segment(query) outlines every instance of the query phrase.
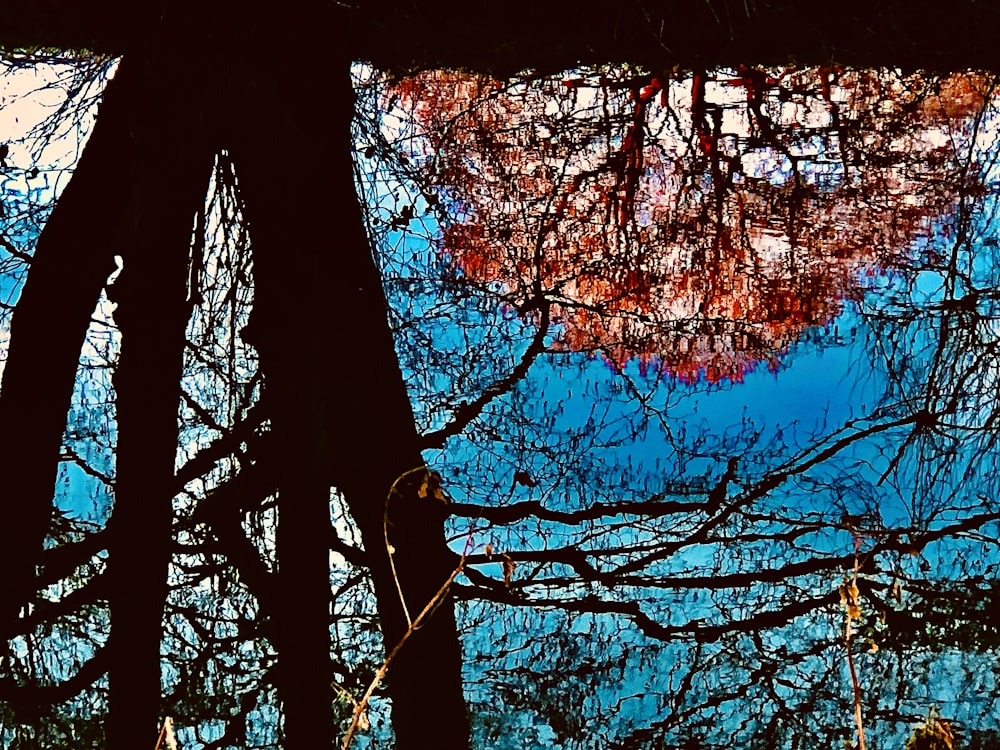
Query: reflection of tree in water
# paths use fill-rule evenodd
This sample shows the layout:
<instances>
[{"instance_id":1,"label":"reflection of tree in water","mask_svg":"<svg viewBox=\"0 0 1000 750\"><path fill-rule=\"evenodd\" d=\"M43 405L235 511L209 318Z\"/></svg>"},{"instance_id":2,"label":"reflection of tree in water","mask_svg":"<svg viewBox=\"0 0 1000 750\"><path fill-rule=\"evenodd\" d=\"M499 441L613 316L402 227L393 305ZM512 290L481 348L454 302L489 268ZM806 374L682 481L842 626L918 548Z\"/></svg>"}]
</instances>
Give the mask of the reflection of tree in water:
<instances>
[{"instance_id":1,"label":"reflection of tree in water","mask_svg":"<svg viewBox=\"0 0 1000 750\"><path fill-rule=\"evenodd\" d=\"M840 591L858 566L858 613L851 647L863 685L864 715L873 747L901 747L910 727L938 704L945 719L959 719L970 747L985 747L1000 723L994 707L997 631L990 614L997 581L996 288L992 107L988 80L971 74L940 79L842 71L786 73L757 85L752 71L705 76L670 82L664 105L653 81L611 71L535 82L550 92L430 75L483 89L487 100L458 119L450 141L387 142L411 134L387 116L377 128L381 86L359 85L359 174L392 308L389 312L424 441L449 493L455 547L473 546L458 584L465 646L464 681L480 747L829 747L854 735ZM172 513L170 577L162 635L163 701L186 747L281 747L281 615L293 601L273 576L281 558L274 537L279 500L264 373L242 334L258 297L233 161L218 154L193 253ZM101 319L90 330L95 355L81 366L60 467L104 514L87 520L61 494L31 601L0 656L0 735L10 747L102 746L108 709L108 511L117 405L107 376L118 360L112 319ZM337 719L345 722L382 656L369 564L380 542L363 546L341 496L332 494L330 632ZM782 404L810 365L821 380L816 406ZM385 684L377 694L368 746L386 744ZM776 381L750 368L787 350L796 352ZM535 110L549 118L537 146L522 143ZM513 145L501 153L474 150L503 136ZM442 225L444 249L461 264L443 261L432 241ZM791 128L794 107L819 121ZM603 351L614 368L570 350ZM452 103L434 105L443 122ZM866 278L859 268L889 268Z\"/></svg>"},{"instance_id":2,"label":"reflection of tree in water","mask_svg":"<svg viewBox=\"0 0 1000 750\"><path fill-rule=\"evenodd\" d=\"M903 747L912 727L937 705L969 747L990 747L997 733L994 605L997 579L996 324L995 117L991 78L969 73L940 77L867 71L720 72L669 80L604 70L506 83L454 73L428 73L392 85L389 129L366 135L382 169L395 157L414 188L396 193L372 231L383 239L389 288L414 289L421 241L436 250L425 262L426 305L394 296L411 385L432 426L453 419L427 437L451 490L454 533L491 543L471 558L457 595L466 601L467 682L482 747L827 747L856 742L848 649L856 666L869 747ZM800 366L824 380L797 409L782 405L782 384L802 389ZM841 593L857 565L858 600L848 645ZM796 351L773 389L753 366L786 353ZM449 374L428 379L419 353L429 351ZM602 368L572 353L598 351L615 367Z\"/></svg>"},{"instance_id":3,"label":"reflection of tree in water","mask_svg":"<svg viewBox=\"0 0 1000 750\"><path fill-rule=\"evenodd\" d=\"M464 74L433 72L400 81L391 93L408 125L425 184L448 205L439 247L473 282L503 284L506 303L523 315L551 304L561 346L573 351L600 349L618 367L637 354L646 364L686 379L741 379L756 362L772 360L808 327L829 324L856 287L857 269L887 264L930 230L930 221L955 209L955 150L963 151L987 84L983 77L964 73L944 78L833 69L762 71L745 68L738 71L650 77L619 68L508 83Z\"/></svg>"}]
</instances>

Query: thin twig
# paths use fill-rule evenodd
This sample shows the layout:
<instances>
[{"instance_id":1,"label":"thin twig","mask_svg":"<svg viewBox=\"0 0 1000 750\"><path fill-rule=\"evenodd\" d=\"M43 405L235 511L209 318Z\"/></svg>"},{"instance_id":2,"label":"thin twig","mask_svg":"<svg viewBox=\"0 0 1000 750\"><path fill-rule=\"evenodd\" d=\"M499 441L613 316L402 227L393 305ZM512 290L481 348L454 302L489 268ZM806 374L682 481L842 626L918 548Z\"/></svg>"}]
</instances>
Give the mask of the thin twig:
<instances>
[{"instance_id":1,"label":"thin twig","mask_svg":"<svg viewBox=\"0 0 1000 750\"><path fill-rule=\"evenodd\" d=\"M413 623L405 600L394 563L394 549L389 540L388 526L389 504L400 482L412 475L421 472L428 472L427 466L420 466L409 470L400 475L393 483L386 497L383 522L383 528L384 540L389 560L393 578L407 624L411 628Z\"/></svg>"},{"instance_id":2,"label":"thin twig","mask_svg":"<svg viewBox=\"0 0 1000 750\"><path fill-rule=\"evenodd\" d=\"M352 721L341 746L342 750L348 750L359 727L364 720L368 704L375 691L385 676L392 662L409 639L435 611L444 599L452 583L464 568L464 557L449 577L413 622L409 626L399 641L382 663L365 693L360 700L356 701Z\"/></svg>"},{"instance_id":3,"label":"thin twig","mask_svg":"<svg viewBox=\"0 0 1000 750\"><path fill-rule=\"evenodd\" d=\"M853 631L852 623L855 618L860 616L857 582L860 564L858 555L861 542L860 536L855 535L855 550L854 567L850 583L844 585L841 589L842 598L846 607L845 642L848 666L852 684L854 711L854 717L858 739L858 750L866 750L866 745L863 721L862 706L863 692L858 677L851 646Z\"/></svg>"},{"instance_id":4,"label":"thin twig","mask_svg":"<svg viewBox=\"0 0 1000 750\"><path fill-rule=\"evenodd\" d=\"M160 750L163 743L166 742L166 747L170 750L178 750L178 746L176 740L173 729L173 722L171 717L167 716L164 719L154 750Z\"/></svg>"},{"instance_id":5,"label":"thin twig","mask_svg":"<svg viewBox=\"0 0 1000 750\"><path fill-rule=\"evenodd\" d=\"M332 686L348 695L354 706L352 721L344 737L341 750L349 750L353 738L362 724L367 724L367 707L375 691L381 683L394 659L412 635L430 618L445 599L449 590L457 576L464 570L465 563L473 549L473 537L476 527L470 526L465 545L457 566L415 619L411 621L407 612L408 628L398 642L384 660L374 676L365 693L360 700L356 700L339 685L333 682ZM404 472L394 483L388 495L391 496L402 479L421 470L428 471L424 466ZM406 608L398 578L396 584L405 613ZM388 533L386 527L386 542L391 563L392 557L392 549L388 541ZM393 574L395 579L395 568Z\"/></svg>"}]
</instances>

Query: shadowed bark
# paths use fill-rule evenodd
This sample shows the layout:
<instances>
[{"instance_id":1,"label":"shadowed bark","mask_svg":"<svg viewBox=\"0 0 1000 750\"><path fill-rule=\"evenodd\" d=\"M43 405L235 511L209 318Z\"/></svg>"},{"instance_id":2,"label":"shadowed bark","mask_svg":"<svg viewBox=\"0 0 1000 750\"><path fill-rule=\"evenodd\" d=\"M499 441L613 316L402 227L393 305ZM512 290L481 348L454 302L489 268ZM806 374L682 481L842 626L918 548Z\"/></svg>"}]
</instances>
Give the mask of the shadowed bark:
<instances>
[{"instance_id":1,"label":"shadowed bark","mask_svg":"<svg viewBox=\"0 0 1000 750\"><path fill-rule=\"evenodd\" d=\"M114 267L113 256L121 250L114 245L111 227L124 226L133 207L121 187L135 154L129 133L159 117L160 102L146 87L146 73L141 66L124 63L107 89L98 121L71 180L59 200L38 241L30 271L13 317L11 342L0 397L0 471L3 481L5 543L0 546L0 569L4 570L5 594L0 601L0 641L17 631L16 616L33 594L35 566L49 525L60 446L82 343L105 280Z\"/></svg>"},{"instance_id":2,"label":"shadowed bark","mask_svg":"<svg viewBox=\"0 0 1000 750\"><path fill-rule=\"evenodd\" d=\"M299 58L296 71L254 70L250 77L259 83L234 125L233 153L254 251L255 308L245 335L260 351L277 452L272 462L279 468L278 587L284 605L275 613L281 646L279 688L285 711L286 749L326 747L332 740L328 613L330 591L328 577L329 491L333 484L344 494L368 551L387 652L408 628L386 552L384 524L388 491L399 476L422 465L418 437L386 317L386 303L354 190L350 127L354 110L346 60L340 60L333 85L323 76L331 62L311 66ZM461 654L450 597L402 651L388 672L397 747L468 748L468 726L461 682ZM389 523L399 581L410 614L415 617L453 571L458 559L444 546L442 502L417 497L418 482L393 503ZM312 137L321 122L326 137L319 148Z\"/></svg>"},{"instance_id":3,"label":"shadowed bark","mask_svg":"<svg viewBox=\"0 0 1000 750\"><path fill-rule=\"evenodd\" d=\"M108 654L111 690L110 747L123 747L154 731L159 699L159 642L169 545L169 524L183 332L188 311L184 289L192 215L201 202L212 151L197 131L204 123L201 101L182 71L130 57L109 87L95 132L42 238L17 314L0 411L0 420L24 429L0 431L0 467L8 479L10 541L1 552L9 580L3 620L6 635L17 632L17 611L34 593L34 562L49 524L57 460L81 342L115 254L123 254L126 269L112 292L123 337L121 366L115 376L119 422L115 513L111 521L110 566L112 633ZM331 118L326 106L310 105L319 82L304 78L290 108L283 87L299 73L288 70L245 97L250 106L230 122L240 183L255 244L257 307L250 337L262 351L280 475L279 609L275 614L287 748L316 747L333 741L329 649L329 492L334 483L347 497L369 549L387 651L408 628L384 544L386 499L395 479L422 464L417 435L386 319L385 301L353 188L350 131L353 100L344 59L334 118L340 142L312 158L312 127ZM396 659L389 677L399 748L421 746L432 732L439 748L468 747L468 728L461 686L461 653L449 598ZM444 545L441 502L419 498L411 482L408 496L394 503L390 529L399 580L410 614L415 617L453 571L457 559ZM336 209L337 227L328 224L330 205Z\"/></svg>"},{"instance_id":4,"label":"shadowed bark","mask_svg":"<svg viewBox=\"0 0 1000 750\"><path fill-rule=\"evenodd\" d=\"M124 256L124 270L110 291L122 337L120 363L114 374L118 423L114 512L110 521L109 559L111 630L109 645L110 706L107 747L113 750L130 748L155 739L159 717L161 684L160 647L172 533L171 522L185 330L190 311L187 289L193 219L202 207L215 152L205 135L196 131L199 92L192 84L193 71L161 58L151 61L138 59L145 71L141 99L131 104L150 116L134 120L130 136L131 163L120 177L124 187L127 220L116 238L116 250ZM163 106L185 95L187 108Z\"/></svg>"}]
</instances>

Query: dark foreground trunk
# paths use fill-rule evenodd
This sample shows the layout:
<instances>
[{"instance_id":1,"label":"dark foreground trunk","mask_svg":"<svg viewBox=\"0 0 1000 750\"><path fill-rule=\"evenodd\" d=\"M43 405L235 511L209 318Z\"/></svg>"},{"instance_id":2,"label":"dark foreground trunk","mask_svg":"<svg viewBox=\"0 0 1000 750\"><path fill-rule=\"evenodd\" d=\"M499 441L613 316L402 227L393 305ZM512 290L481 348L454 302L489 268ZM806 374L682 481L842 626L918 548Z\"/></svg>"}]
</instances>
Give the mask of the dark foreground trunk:
<instances>
[{"instance_id":1,"label":"dark foreground trunk","mask_svg":"<svg viewBox=\"0 0 1000 750\"><path fill-rule=\"evenodd\" d=\"M255 308L246 336L259 348L279 465L278 587L285 605L274 614L279 635L279 693L285 711L286 750L326 747L333 742L330 677L328 546L330 484L342 491L364 536L387 650L392 648L407 628L385 547L383 523L389 489L400 475L422 465L412 413L395 354L380 277L372 257L354 188L350 128L354 105L343 59L330 75L331 60L304 61L297 56L295 70L250 68L258 88L243 93L248 105L232 123L234 157L254 252ZM461 682L461 656L451 599L446 597L434 615L402 650L388 672L397 748L468 748L468 726ZM445 548L441 501L421 499L412 485L412 496L393 503L390 521L400 587L414 618L448 578L458 560Z\"/></svg>"},{"instance_id":2,"label":"dark foreground trunk","mask_svg":"<svg viewBox=\"0 0 1000 750\"><path fill-rule=\"evenodd\" d=\"M153 116L134 120L129 143L132 155L128 171L119 176L126 193L128 220L117 234L115 245L124 258L124 271L110 290L122 338L120 362L114 374L117 420L116 484L109 550L110 604L108 749L123 750L155 744L161 697L160 647L172 533L172 506L185 331L192 306L186 301L193 220L197 211L203 209L214 152L204 133L197 131L199 98L191 77L196 71L184 70L176 60L139 61L144 73L140 107Z\"/></svg>"},{"instance_id":3,"label":"dark foreground trunk","mask_svg":"<svg viewBox=\"0 0 1000 750\"><path fill-rule=\"evenodd\" d=\"M0 402L0 473L4 478L5 543L0 548L0 561L7 585L0 615L4 638L18 631L17 612L34 594L34 567L51 519L53 490L60 447L82 342L116 253L124 257L125 269L113 295L119 306L115 316L123 335L121 364L115 375L118 421L115 501L109 559L112 633L108 648L111 714L108 724L108 748L121 748L155 742L160 696L159 651L171 528L171 487L177 443L179 384L187 310L185 284L193 214L203 201L213 152L195 136L197 102L189 86L182 91L173 81L184 77L177 64L126 58L106 92L97 123L74 174L43 231L14 320L12 342Z\"/></svg>"},{"instance_id":4,"label":"dark foreground trunk","mask_svg":"<svg viewBox=\"0 0 1000 750\"><path fill-rule=\"evenodd\" d=\"M147 90L144 68L125 62L106 91L98 121L71 180L59 200L38 241L28 277L12 321L12 336L0 400L0 470L4 523L4 542L0 547L0 565L4 578L4 594L0 599L0 641L17 631L17 614L34 593L35 565L49 526L58 459L82 343L101 290L121 248L116 247L113 227L125 227L132 204L126 189L134 153L129 134L158 117L159 102Z\"/></svg>"}]
</instances>

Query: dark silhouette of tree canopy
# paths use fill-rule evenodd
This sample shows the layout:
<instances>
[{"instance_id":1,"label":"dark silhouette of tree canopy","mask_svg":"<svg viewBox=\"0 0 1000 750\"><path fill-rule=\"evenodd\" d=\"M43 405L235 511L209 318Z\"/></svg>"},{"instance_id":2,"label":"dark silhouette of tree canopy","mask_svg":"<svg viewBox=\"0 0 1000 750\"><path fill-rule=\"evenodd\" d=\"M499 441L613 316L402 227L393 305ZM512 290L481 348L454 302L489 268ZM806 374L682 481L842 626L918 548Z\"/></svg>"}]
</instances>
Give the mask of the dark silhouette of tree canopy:
<instances>
[{"instance_id":1,"label":"dark silhouette of tree canopy","mask_svg":"<svg viewBox=\"0 0 1000 750\"><path fill-rule=\"evenodd\" d=\"M851 734L839 716L861 706L893 728L912 720L919 698L905 691L913 644L951 645L972 656L995 646L996 630L985 615L996 586L994 281L980 254L993 245L990 123L995 105L990 74L914 75L833 67L830 61L989 65L996 9L962 1L946 19L904 14L894 2L826 6L806 24L805 4L740 3L490 6L476 17L450 3L301 5L266 18L221 4L135 8L110 1L91 8L8 6L7 45L85 49L98 76L121 54L89 140L33 247L8 225L1 262L20 269L0 398L5 594L0 612L0 735L10 747L134 747L172 715L189 741L205 747L328 747L350 725L380 720L363 694L390 701L396 747L495 747L522 742L645 747L684 742L723 746L713 727L768 745L807 732L804 716L830 717L819 740ZM845 339L868 342L860 408L808 424L765 424L746 414L719 431L696 415L702 396L747 377L758 362L835 348ZM824 682L847 660L894 675L895 696ZM803 50L826 67L796 73L753 67L711 73L718 61L783 61ZM732 131L708 83L736 92L745 130ZM576 367L585 395L548 388L560 360ZM67 508L63 486L89 488L94 519ZM614 692L669 661L673 664L634 697ZM961 44L913 47L974 21ZM802 127L786 107L823 109L823 122ZM445 65L491 71L495 78L425 71ZM895 664L861 655L874 644L899 656ZM736 707L767 696L770 708L746 717ZM857 331L834 329L849 300ZM417 76L386 79L356 60ZM806 156L809 139L825 140L823 160ZM410 246L422 225L435 242ZM781 154L791 173L767 173Z\"/></svg>"}]
</instances>

